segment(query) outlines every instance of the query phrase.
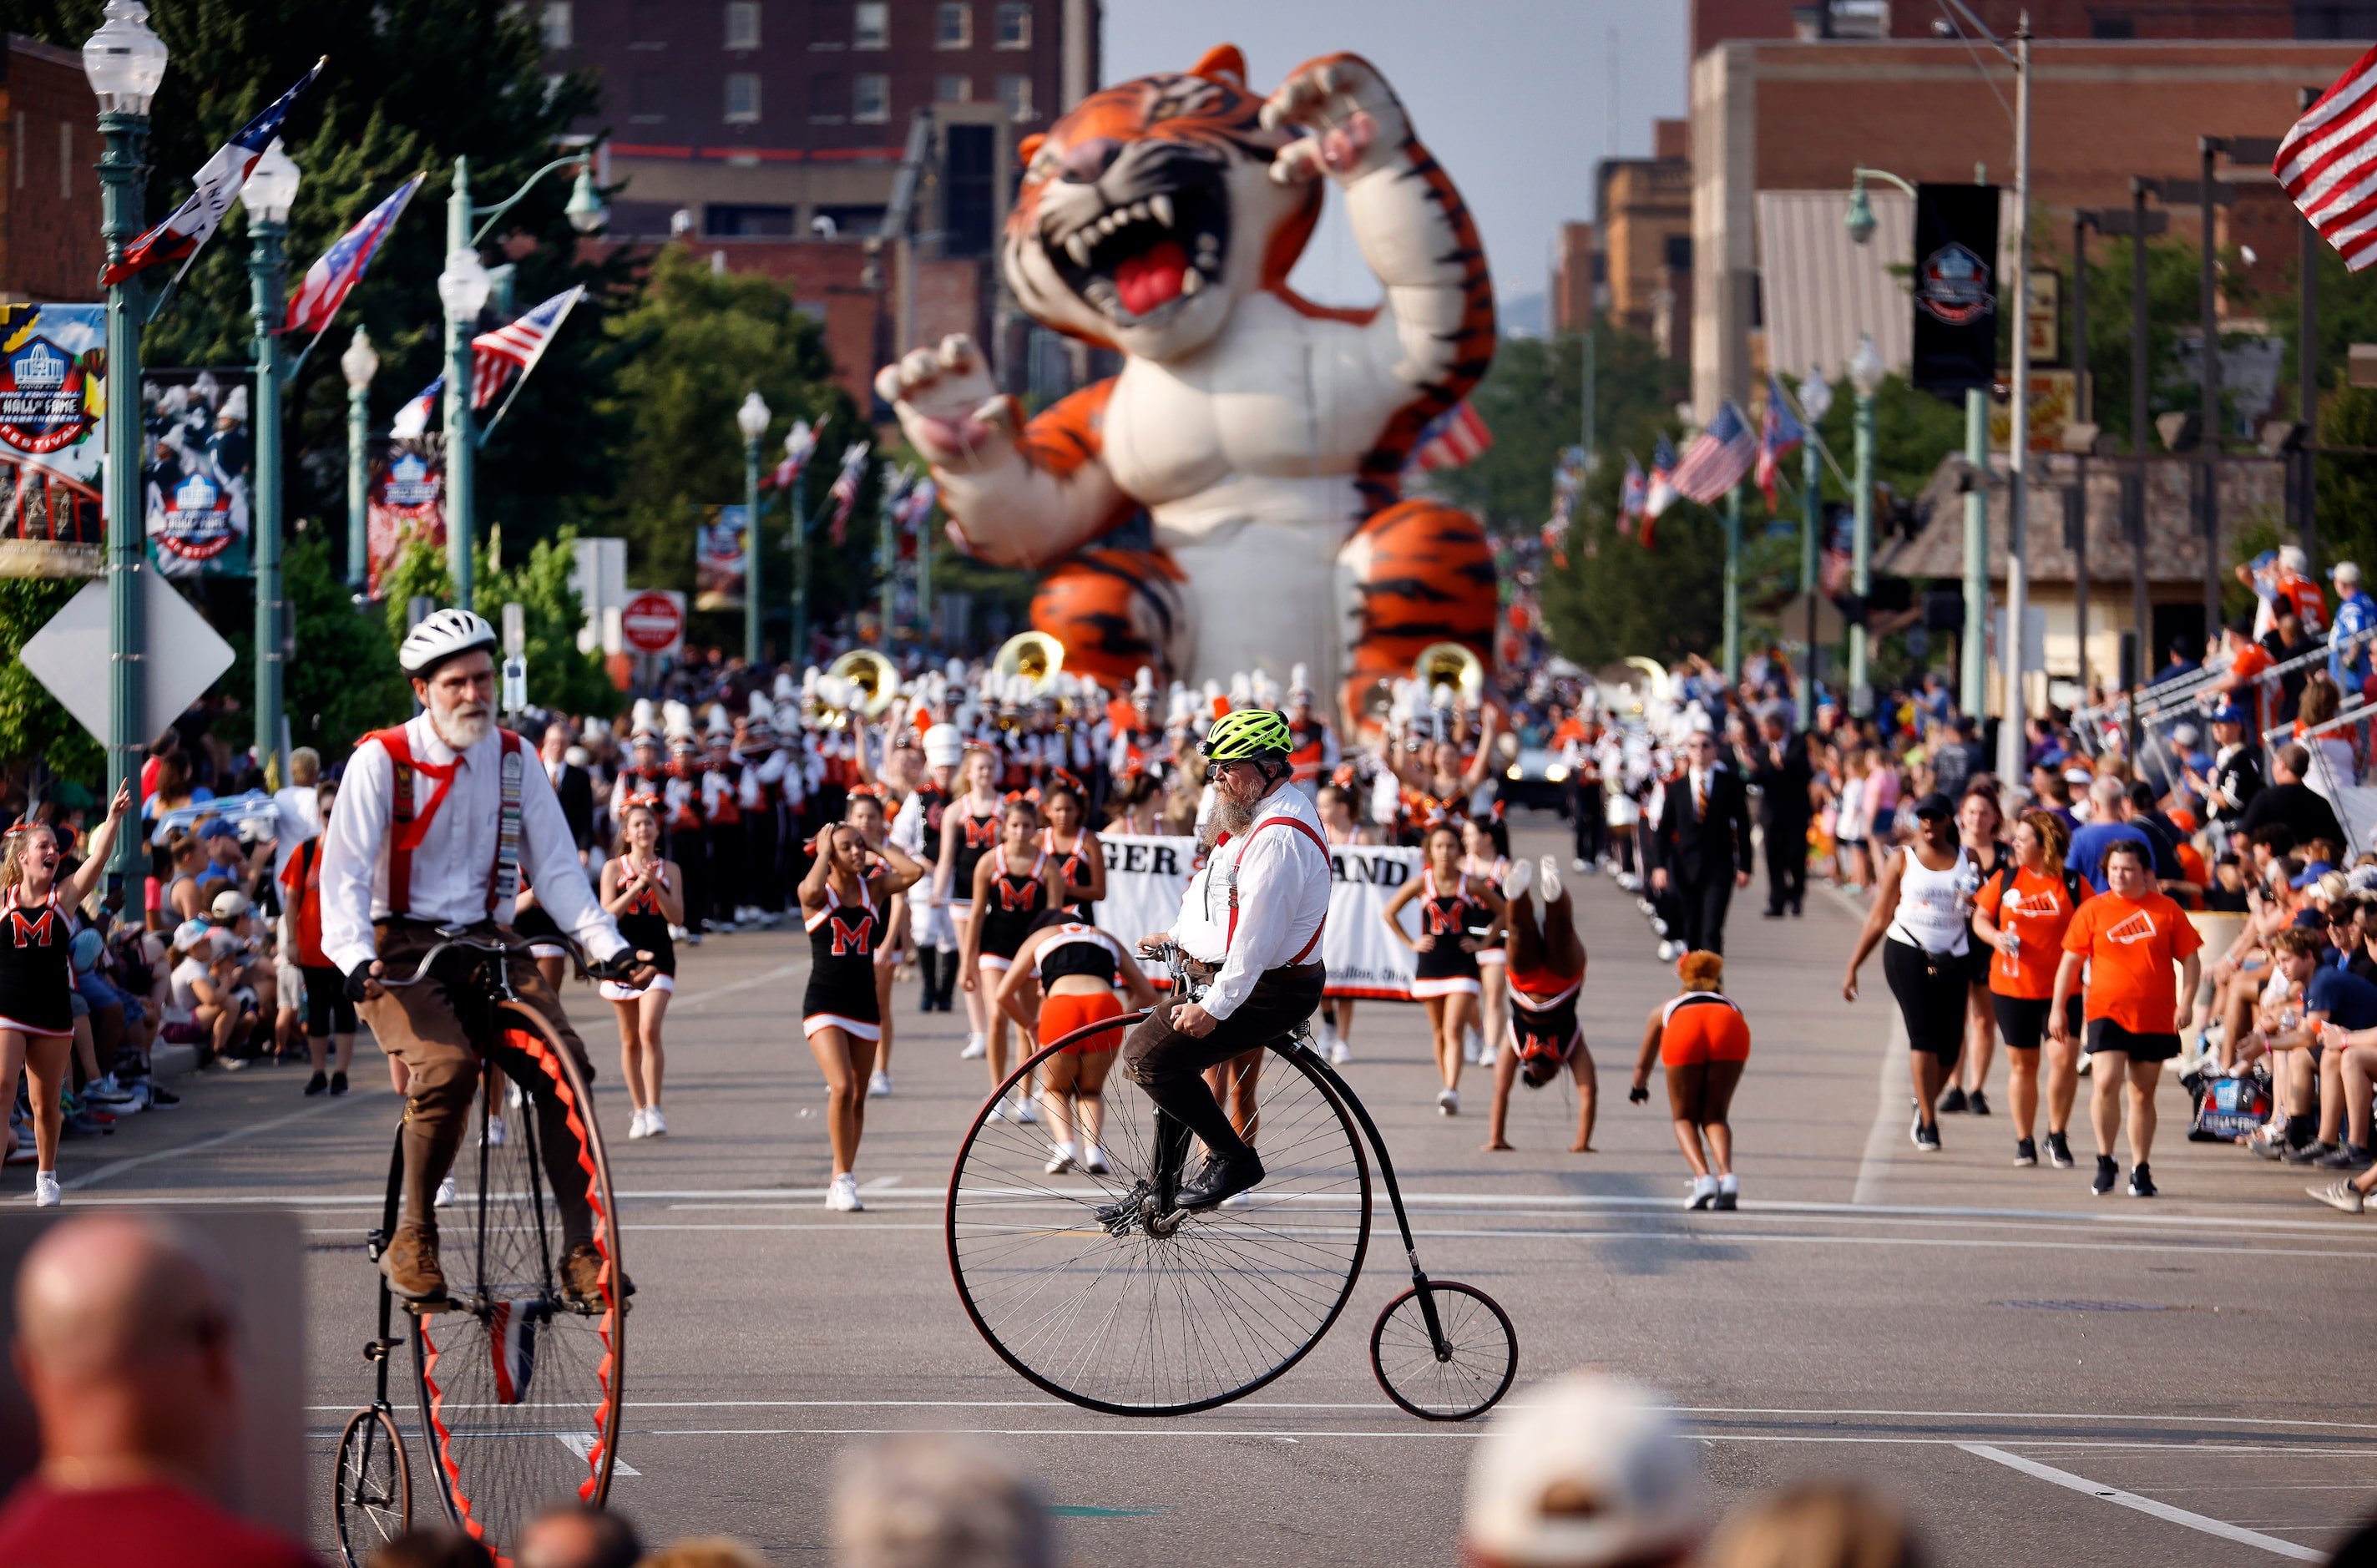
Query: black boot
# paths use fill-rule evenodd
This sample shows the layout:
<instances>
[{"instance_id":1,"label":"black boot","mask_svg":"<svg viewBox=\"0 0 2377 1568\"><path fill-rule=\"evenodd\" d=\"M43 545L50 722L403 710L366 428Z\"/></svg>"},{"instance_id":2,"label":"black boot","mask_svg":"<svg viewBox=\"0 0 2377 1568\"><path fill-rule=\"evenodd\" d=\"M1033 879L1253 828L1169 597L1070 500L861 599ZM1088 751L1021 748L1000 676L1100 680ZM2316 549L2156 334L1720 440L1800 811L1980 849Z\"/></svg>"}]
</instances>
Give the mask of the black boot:
<instances>
[{"instance_id":1,"label":"black boot","mask_svg":"<svg viewBox=\"0 0 2377 1568\"><path fill-rule=\"evenodd\" d=\"M917 960L920 981L919 1012L929 1013L936 1010L938 974L939 963L939 953L937 948L926 945L919 948Z\"/></svg>"},{"instance_id":2,"label":"black boot","mask_svg":"<svg viewBox=\"0 0 2377 1568\"><path fill-rule=\"evenodd\" d=\"M953 950L939 950L941 964L937 995L937 1007L939 1011L947 1013L953 1011L953 992L958 980L962 953Z\"/></svg>"}]
</instances>

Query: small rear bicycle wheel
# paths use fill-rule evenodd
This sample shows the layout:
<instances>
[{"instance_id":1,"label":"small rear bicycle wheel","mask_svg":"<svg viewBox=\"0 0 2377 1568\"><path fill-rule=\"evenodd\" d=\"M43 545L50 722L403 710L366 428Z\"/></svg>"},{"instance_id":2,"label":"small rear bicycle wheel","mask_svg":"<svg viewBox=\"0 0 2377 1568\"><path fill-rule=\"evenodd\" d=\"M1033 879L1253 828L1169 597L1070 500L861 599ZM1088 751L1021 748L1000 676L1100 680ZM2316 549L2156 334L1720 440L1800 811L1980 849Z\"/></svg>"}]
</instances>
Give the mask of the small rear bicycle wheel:
<instances>
[{"instance_id":1,"label":"small rear bicycle wheel","mask_svg":"<svg viewBox=\"0 0 2377 1568\"><path fill-rule=\"evenodd\" d=\"M1426 1420L1452 1422L1470 1419L1489 1410L1507 1392L1516 1372L1516 1334L1505 1311L1484 1292L1460 1282L1432 1281L1396 1296L1380 1313L1370 1338L1373 1370L1382 1388L1404 1411ZM1442 1335L1441 1345L1429 1330L1421 1293L1426 1290Z\"/></svg>"},{"instance_id":2,"label":"small rear bicycle wheel","mask_svg":"<svg viewBox=\"0 0 2377 1568\"><path fill-rule=\"evenodd\" d=\"M1301 1052L1271 1050L1260 1059L1255 1125L1246 1131L1267 1172L1244 1204L1103 1223L1095 1214L1157 1179L1157 1111L1143 1089L1116 1070L1105 1081L1102 1145L1110 1168L1105 1174L1045 1172L1053 1150L1045 1127L990 1117L1033 1071L1077 1036L1065 1036L1022 1063L979 1112L955 1159L945 1212L948 1253L962 1305L995 1353L1037 1387L1087 1408L1135 1417L1188 1413L1238 1399L1279 1377L1306 1355L1335 1321L1359 1275L1373 1205L1368 1157L1343 1105Z\"/></svg>"},{"instance_id":3,"label":"small rear bicycle wheel","mask_svg":"<svg viewBox=\"0 0 2377 1568\"><path fill-rule=\"evenodd\" d=\"M503 1006L468 1137L456 1163L458 1199L440 1215L440 1253L450 1306L412 1316L412 1339L425 1442L448 1514L505 1560L522 1526L559 1497L603 1504L613 1474L622 1400L624 1306L615 1205L601 1136L581 1074L543 1020L524 1008ZM578 1212L603 1264L594 1298L575 1301L565 1291L564 1260L571 1248L571 1212Z\"/></svg>"},{"instance_id":4,"label":"small rear bicycle wheel","mask_svg":"<svg viewBox=\"0 0 2377 1568\"><path fill-rule=\"evenodd\" d=\"M359 1568L386 1544L405 1533L411 1526L412 1493L409 1460L400 1432L388 1411L372 1406L354 1411L340 1440L335 1470L334 1516L340 1549L347 1568Z\"/></svg>"}]
</instances>

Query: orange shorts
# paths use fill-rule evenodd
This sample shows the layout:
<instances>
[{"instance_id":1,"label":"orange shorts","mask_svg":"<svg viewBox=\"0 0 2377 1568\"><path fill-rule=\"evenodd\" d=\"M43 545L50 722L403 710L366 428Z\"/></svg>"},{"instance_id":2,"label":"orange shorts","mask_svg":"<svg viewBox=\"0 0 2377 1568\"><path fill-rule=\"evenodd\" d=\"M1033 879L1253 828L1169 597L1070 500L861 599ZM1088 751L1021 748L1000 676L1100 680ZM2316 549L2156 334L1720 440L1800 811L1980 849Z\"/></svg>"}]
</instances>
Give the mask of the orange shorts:
<instances>
[{"instance_id":1,"label":"orange shorts","mask_svg":"<svg viewBox=\"0 0 2377 1568\"><path fill-rule=\"evenodd\" d=\"M1661 1045L1661 1062L1670 1067L1725 1061L1747 1061L1750 1046L1750 1030L1740 1013L1731 1007L1707 1005L1679 1008L1664 1025Z\"/></svg>"},{"instance_id":2,"label":"orange shorts","mask_svg":"<svg viewBox=\"0 0 2377 1568\"><path fill-rule=\"evenodd\" d=\"M1122 1015L1125 1010L1119 999L1110 991L1044 996L1038 1016L1038 1037L1044 1044L1052 1043L1069 1034ZM1066 1054L1089 1054L1117 1050L1122 1045L1122 1031L1118 1026L1095 1033L1066 1047Z\"/></svg>"}]
</instances>

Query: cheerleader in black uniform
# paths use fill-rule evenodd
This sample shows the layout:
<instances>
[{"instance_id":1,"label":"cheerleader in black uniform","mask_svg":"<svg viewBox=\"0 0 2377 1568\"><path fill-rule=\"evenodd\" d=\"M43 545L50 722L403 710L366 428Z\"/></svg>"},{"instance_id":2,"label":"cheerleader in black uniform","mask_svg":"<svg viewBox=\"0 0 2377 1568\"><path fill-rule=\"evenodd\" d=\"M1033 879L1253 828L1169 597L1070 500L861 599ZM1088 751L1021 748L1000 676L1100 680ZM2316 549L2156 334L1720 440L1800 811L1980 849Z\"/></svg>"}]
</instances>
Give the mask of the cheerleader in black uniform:
<instances>
[{"instance_id":1,"label":"cheerleader in black uniform","mask_svg":"<svg viewBox=\"0 0 2377 1568\"><path fill-rule=\"evenodd\" d=\"M1458 1115L1463 1032L1476 1010L1481 986L1477 952L1498 943L1505 914L1499 892L1478 884L1462 869L1463 846L1459 829L1442 820L1428 828L1424 839L1422 878L1404 883L1381 911L1389 929L1417 955L1412 994L1427 1008L1443 1088L1436 1100L1440 1115ZM1404 905L1420 901L1419 935L1405 932L1398 917Z\"/></svg>"},{"instance_id":2,"label":"cheerleader in black uniform","mask_svg":"<svg viewBox=\"0 0 2377 1568\"><path fill-rule=\"evenodd\" d=\"M1487 1153L1512 1149L1505 1135L1508 1107L1513 1083L1522 1078L1532 1088L1542 1088L1565 1067L1577 1087L1580 1117L1571 1153L1590 1152L1597 1103L1597 1079L1593 1059L1583 1039L1576 1012L1587 958L1574 926L1571 900L1561 885L1556 856L1545 856L1536 868L1519 863L1508 868L1502 887L1507 903L1512 1030L1495 1060L1495 1093ZM1540 898L1541 924L1537 924L1535 897Z\"/></svg>"},{"instance_id":3,"label":"cheerleader in black uniform","mask_svg":"<svg viewBox=\"0 0 2377 1568\"><path fill-rule=\"evenodd\" d=\"M994 994L999 976L1009 965L1039 913L1061 904L1058 861L1035 845L1040 824L1037 808L1030 799L1018 796L1005 802L1000 844L976 866L972 892L973 916L965 926L960 980L971 998L986 999ZM1000 1011L991 1020L987 1044L991 1083L995 1089L1006 1078L1009 1018ZM1020 1089L1011 1115L1016 1121L1030 1123L1038 1119L1026 1091ZM1010 1114L1004 1106L993 1106L992 1119L1006 1119ZM1033 1047L1026 1030L1026 1053Z\"/></svg>"},{"instance_id":4,"label":"cheerleader in black uniform","mask_svg":"<svg viewBox=\"0 0 2377 1568\"><path fill-rule=\"evenodd\" d=\"M969 949L977 868L999 839L1000 798L995 787L998 765L988 749L970 745L959 768L963 792L945 809L937 856L935 899L957 927L962 958L960 973L971 1032L961 1059L980 1059L988 1049L989 1027L985 994L973 982L973 959L962 957Z\"/></svg>"},{"instance_id":5,"label":"cheerleader in black uniform","mask_svg":"<svg viewBox=\"0 0 2377 1568\"><path fill-rule=\"evenodd\" d=\"M1048 824L1041 835L1041 847L1057 857L1063 892L1062 901L1070 918L1084 925L1094 925L1094 904L1105 895L1105 871L1102 844L1095 832L1089 828L1081 787L1069 773L1057 772L1042 791L1042 809Z\"/></svg>"},{"instance_id":6,"label":"cheerleader in black uniform","mask_svg":"<svg viewBox=\"0 0 2377 1568\"><path fill-rule=\"evenodd\" d=\"M890 900L923 876L923 868L890 844L872 850L857 828L836 822L821 832L810 870L798 889L802 913L812 943L812 964L803 1006L803 1030L829 1087L829 1128L833 1167L825 1206L851 1213L864 1208L856 1193L854 1161L863 1129L865 1096L880 1028L874 956L883 936Z\"/></svg>"},{"instance_id":7,"label":"cheerleader in black uniform","mask_svg":"<svg viewBox=\"0 0 2377 1568\"><path fill-rule=\"evenodd\" d=\"M0 1085L12 1095L20 1071L29 1072L38 1158L35 1183L36 1206L56 1206L62 1199L54 1165L64 1120L61 1105L74 1042L71 955L74 914L101 879L131 799L128 783L113 798L106 822L90 835L84 857L70 877L59 880L60 845L48 824L22 823L6 831L0 859ZM6 1138L8 1153L16 1149L13 1130Z\"/></svg>"},{"instance_id":8,"label":"cheerleader in black uniform","mask_svg":"<svg viewBox=\"0 0 2377 1568\"><path fill-rule=\"evenodd\" d=\"M614 1005L620 1031L623 1074L631 1096L630 1140L666 1134L662 1101L664 1063L663 1023L674 988L674 945L669 931L685 924L684 880L677 864L660 856L661 824L657 808L650 801L637 800L627 807L614 856L601 867L599 898L632 950L652 952L655 976L640 988L620 982L602 981L599 993Z\"/></svg>"}]
</instances>

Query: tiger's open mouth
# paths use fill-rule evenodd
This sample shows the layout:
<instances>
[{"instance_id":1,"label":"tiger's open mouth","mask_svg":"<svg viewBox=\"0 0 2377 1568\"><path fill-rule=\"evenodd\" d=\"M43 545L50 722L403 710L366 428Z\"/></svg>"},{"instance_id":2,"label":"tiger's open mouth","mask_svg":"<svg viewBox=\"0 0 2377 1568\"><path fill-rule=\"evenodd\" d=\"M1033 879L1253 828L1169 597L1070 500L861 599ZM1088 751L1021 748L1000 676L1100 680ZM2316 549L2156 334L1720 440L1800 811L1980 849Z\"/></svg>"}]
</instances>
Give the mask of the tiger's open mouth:
<instances>
[{"instance_id":1,"label":"tiger's open mouth","mask_svg":"<svg viewBox=\"0 0 2377 1568\"><path fill-rule=\"evenodd\" d=\"M1171 187L1112 206L1063 235L1043 234L1052 265L1065 284L1118 326L1137 325L1221 282L1228 245L1229 204L1221 173L1179 168L1177 162L1169 173L1189 176Z\"/></svg>"}]
</instances>

